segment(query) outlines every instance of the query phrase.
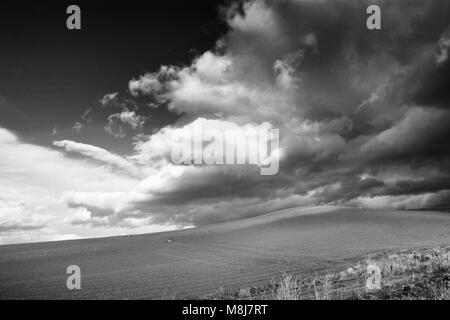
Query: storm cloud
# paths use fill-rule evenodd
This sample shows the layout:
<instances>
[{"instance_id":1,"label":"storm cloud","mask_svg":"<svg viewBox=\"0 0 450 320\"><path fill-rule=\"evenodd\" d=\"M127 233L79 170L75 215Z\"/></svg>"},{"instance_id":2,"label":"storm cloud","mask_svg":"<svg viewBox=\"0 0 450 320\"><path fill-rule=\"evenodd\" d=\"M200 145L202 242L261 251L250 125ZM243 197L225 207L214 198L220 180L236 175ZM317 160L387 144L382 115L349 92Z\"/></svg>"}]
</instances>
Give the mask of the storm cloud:
<instances>
[{"instance_id":1,"label":"storm cloud","mask_svg":"<svg viewBox=\"0 0 450 320\"><path fill-rule=\"evenodd\" d=\"M296 205L337 204L374 206L375 200L369 204L366 200L376 199L376 207L446 207L450 201L445 195L450 188L449 126L450 115L447 86L449 74L448 47L450 13L448 1L303 1L299 0L267 1L235 2L222 12L230 30L217 43L216 47L198 56L190 66L165 65L129 81L130 98L139 97L163 104L181 117L177 122L151 135L139 137L132 159L155 169L155 173L148 176L134 189L122 195L120 203L104 205L88 195L72 195L68 197L72 206L84 207L103 216L119 218L134 214L138 216L151 216L157 221L172 221L201 224L261 214L277 209ZM158 142L175 130L182 130L198 118L241 125L258 125L266 121L281 131L279 175L272 177L260 177L256 171L246 167L209 166L175 168L166 157L171 147L168 139ZM382 9L382 30L367 31L365 8L375 2ZM407 201L409 197L423 196L421 201Z\"/></svg>"}]
</instances>

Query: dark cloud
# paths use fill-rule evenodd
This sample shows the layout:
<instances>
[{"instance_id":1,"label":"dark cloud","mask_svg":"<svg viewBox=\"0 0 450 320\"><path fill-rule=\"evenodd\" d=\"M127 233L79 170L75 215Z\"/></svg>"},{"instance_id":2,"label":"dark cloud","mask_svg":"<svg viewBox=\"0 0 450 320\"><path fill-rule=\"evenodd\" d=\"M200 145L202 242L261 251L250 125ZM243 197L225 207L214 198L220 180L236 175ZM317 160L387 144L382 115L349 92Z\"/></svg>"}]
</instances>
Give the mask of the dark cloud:
<instances>
[{"instance_id":1,"label":"dark cloud","mask_svg":"<svg viewBox=\"0 0 450 320\"><path fill-rule=\"evenodd\" d=\"M429 177L418 180L401 180L397 181L392 185L386 188L379 193L379 195L410 195L428 193L432 193L437 192L443 190L450 190L450 176L443 177L439 176L437 177Z\"/></svg>"}]
</instances>

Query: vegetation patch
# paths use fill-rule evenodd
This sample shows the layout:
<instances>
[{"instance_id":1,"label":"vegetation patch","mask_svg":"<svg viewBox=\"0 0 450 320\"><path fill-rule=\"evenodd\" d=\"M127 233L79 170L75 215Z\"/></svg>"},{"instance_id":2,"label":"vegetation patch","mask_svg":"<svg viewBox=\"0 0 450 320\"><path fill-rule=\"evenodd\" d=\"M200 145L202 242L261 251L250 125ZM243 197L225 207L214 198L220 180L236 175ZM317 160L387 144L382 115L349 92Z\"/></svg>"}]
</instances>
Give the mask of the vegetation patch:
<instances>
[{"instance_id":1,"label":"vegetation patch","mask_svg":"<svg viewBox=\"0 0 450 320\"><path fill-rule=\"evenodd\" d=\"M444 246L431 248L424 248L393 253L382 253L368 257L357 264L344 270L323 272L310 276L295 275L287 273L278 278L259 286L248 288L242 288L235 292L227 292L222 288L200 298L205 299L258 299L281 300L336 300L359 299L364 300L369 299L407 299L420 300L424 299L443 300L450 300L450 247ZM371 275L368 271L368 267L376 265L380 273L380 287L375 289L368 287L367 282Z\"/></svg>"}]
</instances>

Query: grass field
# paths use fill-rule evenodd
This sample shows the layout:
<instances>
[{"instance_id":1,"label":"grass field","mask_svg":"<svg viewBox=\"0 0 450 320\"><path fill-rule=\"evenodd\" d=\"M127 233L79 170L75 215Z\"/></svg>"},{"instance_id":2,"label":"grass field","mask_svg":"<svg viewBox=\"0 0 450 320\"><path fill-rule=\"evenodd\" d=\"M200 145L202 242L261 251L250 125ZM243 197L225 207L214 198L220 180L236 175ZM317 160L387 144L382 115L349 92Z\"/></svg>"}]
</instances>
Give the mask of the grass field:
<instances>
[{"instance_id":1,"label":"grass field","mask_svg":"<svg viewBox=\"0 0 450 320\"><path fill-rule=\"evenodd\" d=\"M324 271L311 276L284 274L277 279L249 288L242 288L237 291L226 291L222 288L201 297L199 299L255 300L364 300L399 300L450 300L450 246L436 246L431 248L419 248L411 250L399 250L392 252L372 255L352 266L345 269ZM371 274L367 272L370 266L376 266L380 269L379 287L375 288L366 286L370 280Z\"/></svg>"},{"instance_id":2,"label":"grass field","mask_svg":"<svg viewBox=\"0 0 450 320\"><path fill-rule=\"evenodd\" d=\"M150 299L200 297L219 288L230 292L267 283L284 273L295 275L310 275L333 268L338 269L353 265L363 256L388 250L407 249L450 244L450 214L438 212L374 210L333 207L289 209L249 219L229 222L192 229L154 234L56 242L0 246L0 299L124 299L143 298ZM78 265L81 269L81 290L69 291L66 287L66 268L70 265Z\"/></svg>"}]
</instances>

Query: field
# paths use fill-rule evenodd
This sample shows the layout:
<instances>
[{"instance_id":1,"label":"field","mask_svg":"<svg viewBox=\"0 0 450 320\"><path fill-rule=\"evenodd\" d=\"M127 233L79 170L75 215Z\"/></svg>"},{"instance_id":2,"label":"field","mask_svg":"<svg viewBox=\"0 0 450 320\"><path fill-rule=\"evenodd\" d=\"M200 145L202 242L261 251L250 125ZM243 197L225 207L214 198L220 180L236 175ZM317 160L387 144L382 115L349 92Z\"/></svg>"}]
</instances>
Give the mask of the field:
<instances>
[{"instance_id":1,"label":"field","mask_svg":"<svg viewBox=\"0 0 450 320\"><path fill-rule=\"evenodd\" d=\"M316 273L312 276L296 275L286 273L275 279L254 287L242 288L237 291L226 291L222 288L201 297L201 299L254 300L373 300L381 299L387 300L450 300L450 246L437 246L429 248L421 248L373 254L350 267L340 270L329 270ZM375 266L379 269L379 278L378 287L369 287L367 283L373 283L374 279L368 271Z\"/></svg>"},{"instance_id":2,"label":"field","mask_svg":"<svg viewBox=\"0 0 450 320\"><path fill-rule=\"evenodd\" d=\"M191 229L154 234L42 243L0 246L0 299L131 299L138 298L149 299L201 297L220 288L230 292L267 283L283 274L302 275L312 275L326 270L344 268L353 265L362 257L381 252L450 244L450 214L441 212L378 210L334 207L288 209L258 217ZM70 291L66 287L66 268L70 265L78 265L81 269L81 290Z\"/></svg>"}]
</instances>

